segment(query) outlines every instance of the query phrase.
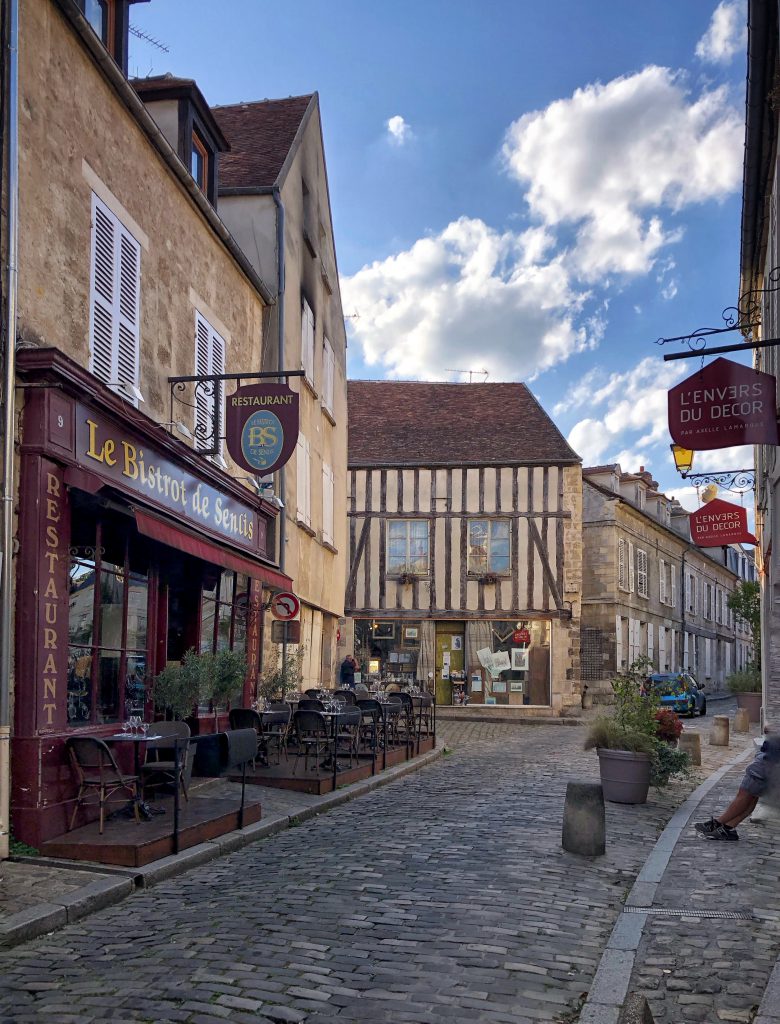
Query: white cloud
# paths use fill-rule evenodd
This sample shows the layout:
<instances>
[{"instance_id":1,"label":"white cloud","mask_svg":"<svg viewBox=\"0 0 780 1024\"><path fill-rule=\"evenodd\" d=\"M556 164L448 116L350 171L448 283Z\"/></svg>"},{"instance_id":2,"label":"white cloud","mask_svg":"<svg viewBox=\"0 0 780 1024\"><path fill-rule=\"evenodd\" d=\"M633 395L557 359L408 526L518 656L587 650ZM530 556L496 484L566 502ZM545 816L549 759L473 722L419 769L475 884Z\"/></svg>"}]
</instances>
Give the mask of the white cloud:
<instances>
[{"instance_id":1,"label":"white cloud","mask_svg":"<svg viewBox=\"0 0 780 1024\"><path fill-rule=\"evenodd\" d=\"M401 115L395 115L387 120L386 127L390 141L393 145L402 146L413 138L413 133L410 126Z\"/></svg>"},{"instance_id":2,"label":"white cloud","mask_svg":"<svg viewBox=\"0 0 780 1024\"><path fill-rule=\"evenodd\" d=\"M676 498L685 509L690 512L695 510L700 507L701 502L696 488L689 486L681 486L667 489L665 493L671 498Z\"/></svg>"},{"instance_id":3,"label":"white cloud","mask_svg":"<svg viewBox=\"0 0 780 1024\"><path fill-rule=\"evenodd\" d=\"M635 471L641 464L650 470L660 451L668 450L667 391L684 373L673 364L665 364L655 357L647 357L631 370L613 374L600 386L591 388L589 384L597 379L596 371L591 371L591 380L584 380L568 393L566 409L587 405L592 414L576 423L568 435L569 443L583 458L585 464L620 462L624 471ZM602 410L600 418L592 415ZM554 411L559 412L560 402Z\"/></svg>"},{"instance_id":4,"label":"white cloud","mask_svg":"<svg viewBox=\"0 0 780 1024\"><path fill-rule=\"evenodd\" d=\"M604 328L598 316L576 322L586 295L575 291L560 257L548 253L552 239L541 227L518 233L498 233L479 219L459 218L438 234L418 241L407 250L365 267L342 282L344 308L359 309L360 319L350 321L350 334L361 344L363 357L369 365L380 365L389 376L441 379L447 369L487 369L491 379L528 379L541 370L567 359L572 353L595 346Z\"/></svg>"},{"instance_id":5,"label":"white cloud","mask_svg":"<svg viewBox=\"0 0 780 1024\"><path fill-rule=\"evenodd\" d=\"M696 48L696 55L703 61L713 63L728 63L736 54L745 52L747 37L747 12L744 0L722 0L713 13L708 29L698 42Z\"/></svg>"},{"instance_id":6,"label":"white cloud","mask_svg":"<svg viewBox=\"0 0 780 1024\"><path fill-rule=\"evenodd\" d=\"M742 122L739 112L729 105L725 88L713 89L691 98L682 74L651 65L638 73L578 89L571 97L551 103L546 109L526 114L512 124L506 134L502 152L508 172L526 187L526 198L533 216L549 228L567 225L576 231L570 258L573 270L585 280L598 280L611 273L647 274L661 250L681 237L681 229L668 228L661 215L665 209L675 213L688 204L723 198L740 187Z\"/></svg>"}]
</instances>

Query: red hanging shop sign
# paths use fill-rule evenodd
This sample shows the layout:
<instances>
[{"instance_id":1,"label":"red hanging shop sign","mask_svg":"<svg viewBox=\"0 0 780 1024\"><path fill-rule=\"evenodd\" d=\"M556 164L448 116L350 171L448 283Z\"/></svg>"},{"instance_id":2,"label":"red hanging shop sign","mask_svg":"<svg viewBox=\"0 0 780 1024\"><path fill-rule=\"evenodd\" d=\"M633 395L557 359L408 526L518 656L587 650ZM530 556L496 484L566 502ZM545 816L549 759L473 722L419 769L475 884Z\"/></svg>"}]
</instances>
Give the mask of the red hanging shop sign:
<instances>
[{"instance_id":1,"label":"red hanging shop sign","mask_svg":"<svg viewBox=\"0 0 780 1024\"><path fill-rule=\"evenodd\" d=\"M723 358L718 358L708 366L685 379L668 392L668 418L670 435L676 444L693 451L712 450L746 444L778 445L775 377Z\"/></svg>"},{"instance_id":2,"label":"red hanging shop sign","mask_svg":"<svg viewBox=\"0 0 780 1024\"><path fill-rule=\"evenodd\" d=\"M757 539L748 531L747 512L745 508L719 499L714 499L690 515L690 530L693 543L702 547L722 546L734 543L758 544Z\"/></svg>"},{"instance_id":3,"label":"red hanging shop sign","mask_svg":"<svg viewBox=\"0 0 780 1024\"><path fill-rule=\"evenodd\" d=\"M240 387L226 398L226 440L228 449L234 462L251 473L267 475L282 467L291 457L297 444L299 429L299 396L285 384L260 384Z\"/></svg>"}]
</instances>

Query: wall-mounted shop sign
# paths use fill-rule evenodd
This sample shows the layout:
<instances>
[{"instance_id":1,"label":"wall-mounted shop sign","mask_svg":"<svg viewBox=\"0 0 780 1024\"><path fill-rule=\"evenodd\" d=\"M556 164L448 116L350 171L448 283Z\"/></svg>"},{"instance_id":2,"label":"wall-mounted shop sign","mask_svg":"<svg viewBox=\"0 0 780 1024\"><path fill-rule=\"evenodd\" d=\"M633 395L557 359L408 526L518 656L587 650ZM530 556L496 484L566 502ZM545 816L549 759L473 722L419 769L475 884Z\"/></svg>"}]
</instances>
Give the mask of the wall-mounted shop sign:
<instances>
[{"instance_id":1,"label":"wall-mounted shop sign","mask_svg":"<svg viewBox=\"0 0 780 1024\"><path fill-rule=\"evenodd\" d=\"M255 553L265 553L266 542L265 523L252 509L213 487L192 473L173 462L118 425L84 406L76 405L76 458L78 463L92 473L121 488L136 494L147 503L161 508L187 523Z\"/></svg>"},{"instance_id":2,"label":"wall-mounted shop sign","mask_svg":"<svg viewBox=\"0 0 780 1024\"><path fill-rule=\"evenodd\" d=\"M693 543L702 547L722 546L735 543L758 544L757 539L748 531L747 510L740 506L715 498L690 515L690 530Z\"/></svg>"},{"instance_id":3,"label":"wall-mounted shop sign","mask_svg":"<svg viewBox=\"0 0 780 1024\"><path fill-rule=\"evenodd\" d=\"M298 437L299 425L299 396L285 384L256 384L240 387L226 398L226 441L229 453L234 462L251 473L266 475L272 473L286 463L294 452Z\"/></svg>"},{"instance_id":4,"label":"wall-mounted shop sign","mask_svg":"<svg viewBox=\"0 0 780 1024\"><path fill-rule=\"evenodd\" d=\"M775 377L723 358L719 358L671 389L668 394L668 413L669 431L675 443L689 450L711 450L746 444L779 445L775 395L776 391Z\"/></svg>"}]
</instances>

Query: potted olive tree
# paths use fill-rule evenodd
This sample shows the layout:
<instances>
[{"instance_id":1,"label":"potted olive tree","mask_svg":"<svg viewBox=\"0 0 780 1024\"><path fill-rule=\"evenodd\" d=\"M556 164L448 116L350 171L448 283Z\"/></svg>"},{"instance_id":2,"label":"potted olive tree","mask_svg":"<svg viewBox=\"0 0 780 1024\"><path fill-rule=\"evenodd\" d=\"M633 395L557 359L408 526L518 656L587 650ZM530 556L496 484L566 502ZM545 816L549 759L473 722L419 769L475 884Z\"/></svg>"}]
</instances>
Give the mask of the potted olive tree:
<instances>
[{"instance_id":1,"label":"potted olive tree","mask_svg":"<svg viewBox=\"0 0 780 1024\"><path fill-rule=\"evenodd\" d=\"M181 662L169 662L155 679L152 695L156 710L164 716L176 720L190 717L199 702L207 699L210 683L206 662L193 648L185 652Z\"/></svg>"},{"instance_id":2,"label":"potted olive tree","mask_svg":"<svg viewBox=\"0 0 780 1024\"><path fill-rule=\"evenodd\" d=\"M305 645L299 645L293 650L288 648L286 658L283 663L280 649L277 655L275 663L271 662L260 674L258 680L257 693L258 699L272 701L285 699L288 693L300 690L302 683L302 668L305 649Z\"/></svg>"}]
</instances>

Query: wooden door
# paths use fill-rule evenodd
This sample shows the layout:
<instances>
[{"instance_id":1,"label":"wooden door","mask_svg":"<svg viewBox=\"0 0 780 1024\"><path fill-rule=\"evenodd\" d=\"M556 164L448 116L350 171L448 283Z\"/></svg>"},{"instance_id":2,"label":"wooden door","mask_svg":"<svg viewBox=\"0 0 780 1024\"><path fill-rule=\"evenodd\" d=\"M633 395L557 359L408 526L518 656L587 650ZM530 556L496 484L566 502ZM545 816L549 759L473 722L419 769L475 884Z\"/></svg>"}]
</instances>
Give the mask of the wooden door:
<instances>
[{"instance_id":1,"label":"wooden door","mask_svg":"<svg viewBox=\"0 0 780 1024\"><path fill-rule=\"evenodd\" d=\"M436 698L438 704L452 704L452 696L453 688L451 678L452 673L462 674L464 667L465 630L463 623L437 623L436 632Z\"/></svg>"}]
</instances>

